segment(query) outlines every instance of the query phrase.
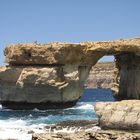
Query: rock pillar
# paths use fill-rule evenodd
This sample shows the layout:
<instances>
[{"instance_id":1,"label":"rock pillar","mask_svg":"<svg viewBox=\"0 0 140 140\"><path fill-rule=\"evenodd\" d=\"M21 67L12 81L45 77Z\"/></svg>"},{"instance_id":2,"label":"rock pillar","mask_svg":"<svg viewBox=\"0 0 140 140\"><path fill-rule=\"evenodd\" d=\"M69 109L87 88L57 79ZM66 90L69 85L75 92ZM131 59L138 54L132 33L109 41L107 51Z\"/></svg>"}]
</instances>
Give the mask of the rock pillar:
<instances>
[{"instance_id":1,"label":"rock pillar","mask_svg":"<svg viewBox=\"0 0 140 140\"><path fill-rule=\"evenodd\" d=\"M115 56L116 60L116 65L118 69L118 73L116 73L116 82L118 85L118 91L117 89L115 93L114 91L114 95L117 100L130 99L140 99L140 56L138 56L132 53L126 53L124 54L120 54Z\"/></svg>"},{"instance_id":2,"label":"rock pillar","mask_svg":"<svg viewBox=\"0 0 140 140\"><path fill-rule=\"evenodd\" d=\"M42 109L61 108L65 108L70 107L76 104L76 103L81 96L83 92L84 88L84 83L88 76L89 71L91 67L81 66L80 67L73 65L67 65L63 66L47 66L49 67L41 66L13 66L1 67L0 70L0 103L4 106L14 109L30 109L35 108Z\"/></svg>"}]
</instances>

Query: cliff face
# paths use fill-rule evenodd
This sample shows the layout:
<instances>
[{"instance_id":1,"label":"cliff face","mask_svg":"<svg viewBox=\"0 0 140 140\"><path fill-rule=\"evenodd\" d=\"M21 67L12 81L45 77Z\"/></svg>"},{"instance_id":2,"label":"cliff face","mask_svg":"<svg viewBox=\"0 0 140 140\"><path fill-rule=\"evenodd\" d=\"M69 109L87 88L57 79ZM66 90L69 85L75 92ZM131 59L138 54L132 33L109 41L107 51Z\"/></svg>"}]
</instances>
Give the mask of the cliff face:
<instances>
[{"instance_id":1,"label":"cliff face","mask_svg":"<svg viewBox=\"0 0 140 140\"><path fill-rule=\"evenodd\" d=\"M22 109L23 108L37 107L40 108L63 108L71 106L75 104L82 94L82 92L84 88L84 84L85 80L88 75L89 71L89 67L79 67L79 69L71 66L62 66L56 67L58 66L48 67L24 67L22 66L18 67L13 66L11 67L1 67L0 70L0 99L2 104L13 108L19 108L21 107L16 104L20 104Z\"/></svg>"},{"instance_id":2,"label":"cliff face","mask_svg":"<svg viewBox=\"0 0 140 140\"><path fill-rule=\"evenodd\" d=\"M85 85L86 85L86 88L110 88L112 87L113 79L114 81L113 76L114 78L115 63L113 62L101 62L99 63L98 63L92 67L92 69L90 71L87 81Z\"/></svg>"},{"instance_id":3,"label":"cliff face","mask_svg":"<svg viewBox=\"0 0 140 140\"><path fill-rule=\"evenodd\" d=\"M0 68L0 102L4 105L12 107L12 106L20 108L19 104L23 106L29 107L33 105L34 107L55 108L62 108L74 105L83 93L84 85L92 66L94 70L93 74L93 83L97 83L92 87L110 87L110 82L114 81L113 82L113 86L112 90L116 99L129 99L133 97L135 99L140 99L139 81L140 73L139 75L140 55L140 38L135 38L135 39L100 42L69 43L60 43L38 44L21 44L11 45L7 47L4 52L6 62L9 66ZM103 55L114 55L116 58L116 76L113 76L113 81L111 78L112 69L110 65L105 68L104 66L99 66L102 68L98 68L98 66L93 67ZM125 61L126 53L130 61ZM89 77L88 84L91 80ZM94 74L95 76L96 80L94 78ZM125 84L125 86L121 85Z\"/></svg>"}]
</instances>

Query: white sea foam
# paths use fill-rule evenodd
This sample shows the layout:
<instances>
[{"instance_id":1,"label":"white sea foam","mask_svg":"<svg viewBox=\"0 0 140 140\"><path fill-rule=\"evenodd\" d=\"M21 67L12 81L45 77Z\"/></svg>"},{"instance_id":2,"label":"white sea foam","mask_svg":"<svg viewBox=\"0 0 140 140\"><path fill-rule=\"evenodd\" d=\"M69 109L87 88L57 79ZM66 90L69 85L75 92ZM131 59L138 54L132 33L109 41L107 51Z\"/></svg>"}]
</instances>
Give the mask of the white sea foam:
<instances>
[{"instance_id":1,"label":"white sea foam","mask_svg":"<svg viewBox=\"0 0 140 140\"><path fill-rule=\"evenodd\" d=\"M2 110L2 105L0 103L0 110Z\"/></svg>"},{"instance_id":2,"label":"white sea foam","mask_svg":"<svg viewBox=\"0 0 140 140\"><path fill-rule=\"evenodd\" d=\"M44 126L43 124L37 125L30 125L24 120L18 119L20 120L13 119L10 119L6 120L0 120L0 139L11 139L26 140L31 140L31 138L32 134L27 134L31 131L35 131L33 132L39 133L44 132Z\"/></svg>"},{"instance_id":3,"label":"white sea foam","mask_svg":"<svg viewBox=\"0 0 140 140\"><path fill-rule=\"evenodd\" d=\"M48 131L46 132L51 132L51 126L47 131L44 127L47 125L42 123L38 124L35 124L29 125L27 119L26 121L24 120L18 119L20 120L13 119L10 119L6 120L0 120L0 139L9 139L26 140L31 140L32 134L28 133L30 132L41 133ZM59 130L54 129L53 131L54 133L63 132L72 133L76 132L81 131L82 128L80 127L65 127L67 128L63 128ZM95 131L101 128L94 126L94 127L84 130L87 131Z\"/></svg>"},{"instance_id":4,"label":"white sea foam","mask_svg":"<svg viewBox=\"0 0 140 140\"><path fill-rule=\"evenodd\" d=\"M85 102L87 103L83 102L79 102L81 103L76 103L78 104L74 107L66 109L66 110L73 109L78 109L91 110L92 108L92 111L94 106L93 102Z\"/></svg>"},{"instance_id":5,"label":"white sea foam","mask_svg":"<svg viewBox=\"0 0 140 140\"><path fill-rule=\"evenodd\" d=\"M60 132L64 132L71 133L83 130L83 128L81 127L66 127L58 130L53 128L53 126L51 130L51 125L48 124L50 123L54 123L62 121L75 120L90 120L97 119L95 115L94 108L96 93L91 95L90 100L88 99L89 102L81 102L82 100L75 105L74 107L66 109L60 110L62 109L54 110L54 109L47 111L49 110L42 110L36 109L28 111L24 110L20 111L10 110L11 109L6 109L0 105L0 140L2 139L6 139L11 138L9 139L26 140L31 140L31 136L33 131L36 133L41 133L45 131L49 132L53 129L55 133ZM97 94L101 94L103 95L99 99L98 95L96 101L98 100L102 99L106 100L108 98L111 100L113 98L109 95L108 97L103 94L105 93L104 92L102 93L98 91ZM88 128L84 131L96 131L101 128L100 127L95 126ZM88 97L91 91L87 90ZM85 98L87 98L86 95ZM94 98L91 97L94 96Z\"/></svg>"},{"instance_id":6,"label":"white sea foam","mask_svg":"<svg viewBox=\"0 0 140 140\"><path fill-rule=\"evenodd\" d=\"M82 127L66 127L58 130L56 129L53 130L53 133L57 133L61 132L68 133L73 133L81 131L83 131L83 130ZM88 128L84 130L86 132L91 132L89 131L95 132L99 130L101 130L101 128L97 126L93 126L95 127ZM52 132L51 129L48 129L47 132Z\"/></svg>"},{"instance_id":7,"label":"white sea foam","mask_svg":"<svg viewBox=\"0 0 140 140\"><path fill-rule=\"evenodd\" d=\"M78 107L76 108L79 109L93 109L93 105L91 104L84 104Z\"/></svg>"},{"instance_id":8,"label":"white sea foam","mask_svg":"<svg viewBox=\"0 0 140 140\"><path fill-rule=\"evenodd\" d=\"M79 114L73 114L73 110L76 110L76 112L78 111L79 113L86 110L93 110L93 103L88 103L90 102L85 103L81 102L74 107L62 110L49 110L49 112L53 112L55 111L58 113L56 114L46 114L49 113L45 110L42 111L42 110L35 109L31 111L31 113L27 111L27 116L26 114L22 116L17 113L24 113L24 111L18 111L6 109L3 109L1 105L0 106L0 111L3 116L0 116L1 117L0 122L0 139L8 139L27 140L31 140L32 135L31 133L33 132L38 133L42 133L46 131L45 126L47 125L47 123L53 120L55 122L53 123L62 121L63 119L66 120L77 119L76 116L79 116L79 120L80 118L81 120L80 116L83 116ZM79 127L66 127L68 128L63 128L59 130L53 129L54 133L61 132L73 133L81 130L81 128ZM69 112L68 110L70 110L70 112L72 108L72 113L72 114L66 115L65 115L64 111ZM96 130L94 127L89 129L85 130L87 131L92 130ZM51 131L51 127L49 128L48 126L48 130L47 131L50 132ZM35 116L35 115L40 113L42 115ZM8 113L10 114L8 118ZM17 117L20 116L22 117Z\"/></svg>"}]
</instances>

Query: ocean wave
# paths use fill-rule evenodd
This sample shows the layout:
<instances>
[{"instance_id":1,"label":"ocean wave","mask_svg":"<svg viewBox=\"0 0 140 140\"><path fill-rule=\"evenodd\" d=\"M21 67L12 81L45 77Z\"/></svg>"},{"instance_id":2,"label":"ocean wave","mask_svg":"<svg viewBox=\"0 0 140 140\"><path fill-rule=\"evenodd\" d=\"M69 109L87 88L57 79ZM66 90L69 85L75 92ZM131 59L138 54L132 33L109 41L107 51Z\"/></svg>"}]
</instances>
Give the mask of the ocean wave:
<instances>
[{"instance_id":1,"label":"ocean wave","mask_svg":"<svg viewBox=\"0 0 140 140\"><path fill-rule=\"evenodd\" d=\"M45 124L41 124L37 125L33 124L34 125L29 125L27 120L17 119L19 120L12 118L11 118L7 120L0 120L0 139L11 139L26 140L31 140L31 135L33 135L28 133L32 131L33 132L39 133L44 132L44 128Z\"/></svg>"},{"instance_id":2,"label":"ocean wave","mask_svg":"<svg viewBox=\"0 0 140 140\"><path fill-rule=\"evenodd\" d=\"M27 140L31 140L31 136L33 132L37 133L50 132L58 133L56 132L63 132L72 133L83 130L81 126L77 127L76 126L72 127L62 127L62 128L58 130L59 129L53 129L52 131L51 127L56 125L54 124L50 124L42 123L36 124L34 123L32 124L31 125L29 120L26 120L18 119L11 118L7 120L0 120L0 139L10 139ZM83 131L88 131L93 130L95 131L101 128L97 127L93 126L93 127L88 128ZM41 121L45 120L45 117L39 117L37 121ZM55 116L50 116L47 118L51 118ZM69 122L68 120L67 122ZM59 121L60 123L60 120Z\"/></svg>"},{"instance_id":3,"label":"ocean wave","mask_svg":"<svg viewBox=\"0 0 140 140\"><path fill-rule=\"evenodd\" d=\"M64 110L77 109L89 110L93 109L93 107L95 103L93 102L78 102L74 107L68 108Z\"/></svg>"},{"instance_id":4,"label":"ocean wave","mask_svg":"<svg viewBox=\"0 0 140 140\"><path fill-rule=\"evenodd\" d=\"M0 110L2 110L2 108L3 108L1 104L0 105Z\"/></svg>"}]
</instances>

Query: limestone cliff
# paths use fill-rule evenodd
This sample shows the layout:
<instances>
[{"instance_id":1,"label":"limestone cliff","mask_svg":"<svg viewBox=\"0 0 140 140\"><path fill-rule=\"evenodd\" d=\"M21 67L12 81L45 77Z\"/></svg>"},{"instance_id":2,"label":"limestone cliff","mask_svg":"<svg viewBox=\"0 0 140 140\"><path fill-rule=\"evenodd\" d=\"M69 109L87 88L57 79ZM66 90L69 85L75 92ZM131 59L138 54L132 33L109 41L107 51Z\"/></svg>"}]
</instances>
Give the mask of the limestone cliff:
<instances>
[{"instance_id":1,"label":"limestone cliff","mask_svg":"<svg viewBox=\"0 0 140 140\"><path fill-rule=\"evenodd\" d=\"M0 99L2 104L7 106L11 108L20 108L20 106L16 106L18 102L21 106L21 108L28 108L32 107L45 108L63 108L71 106L75 104L82 94L82 92L84 88L84 83L89 72L89 68L87 67L82 67L76 68L76 66L70 66L66 66L38 67L22 67L24 66L16 67L15 66L9 67L1 67L0 70Z\"/></svg>"},{"instance_id":2,"label":"limestone cliff","mask_svg":"<svg viewBox=\"0 0 140 140\"><path fill-rule=\"evenodd\" d=\"M113 76L114 78L115 63L111 62L101 62L97 63L96 65L94 65L90 71L89 76L85 85L86 85L86 88L104 88L108 89L109 87L111 90L112 86L113 81L114 83L114 79Z\"/></svg>"}]
</instances>

